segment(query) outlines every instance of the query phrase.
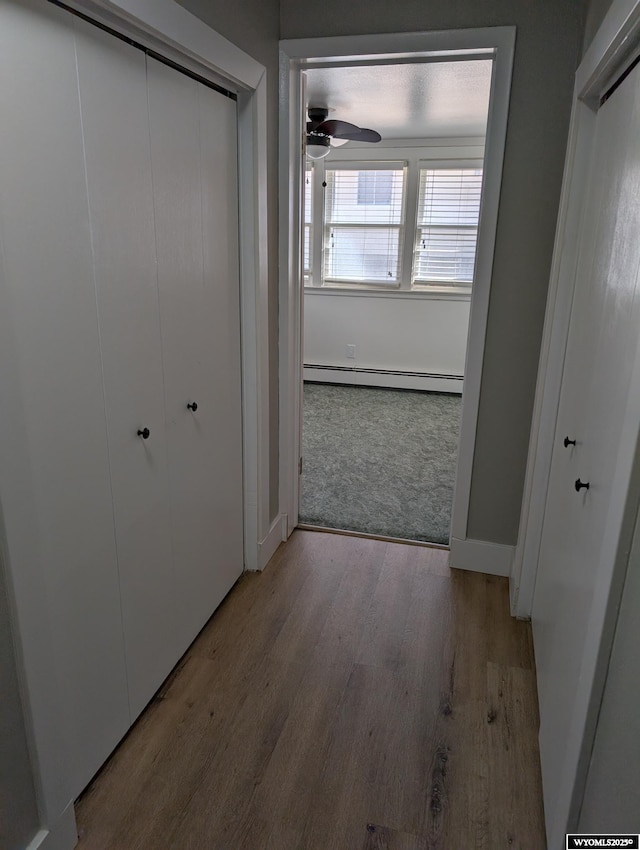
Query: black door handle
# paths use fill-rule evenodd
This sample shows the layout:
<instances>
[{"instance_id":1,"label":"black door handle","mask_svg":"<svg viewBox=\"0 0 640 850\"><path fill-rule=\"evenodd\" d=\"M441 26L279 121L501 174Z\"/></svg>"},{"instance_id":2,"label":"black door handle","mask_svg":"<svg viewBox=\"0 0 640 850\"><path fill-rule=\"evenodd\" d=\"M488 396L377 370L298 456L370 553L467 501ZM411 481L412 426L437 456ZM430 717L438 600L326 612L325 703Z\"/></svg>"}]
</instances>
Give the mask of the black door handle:
<instances>
[{"instance_id":1,"label":"black door handle","mask_svg":"<svg viewBox=\"0 0 640 850\"><path fill-rule=\"evenodd\" d=\"M583 482L578 478L575 482L575 488L578 493L581 489L586 489L588 490L590 486L588 482Z\"/></svg>"},{"instance_id":2,"label":"black door handle","mask_svg":"<svg viewBox=\"0 0 640 850\"><path fill-rule=\"evenodd\" d=\"M146 427L142 429L138 429L137 434L145 440L149 438L150 434L150 430Z\"/></svg>"},{"instance_id":3,"label":"black door handle","mask_svg":"<svg viewBox=\"0 0 640 850\"><path fill-rule=\"evenodd\" d=\"M570 445L576 445L576 441L575 439L571 440L568 436L565 436L563 443L565 448L566 448Z\"/></svg>"},{"instance_id":4,"label":"black door handle","mask_svg":"<svg viewBox=\"0 0 640 850\"><path fill-rule=\"evenodd\" d=\"M186 407L194 412L196 412L198 408L198 404L195 402L191 403L188 403Z\"/></svg>"}]
</instances>

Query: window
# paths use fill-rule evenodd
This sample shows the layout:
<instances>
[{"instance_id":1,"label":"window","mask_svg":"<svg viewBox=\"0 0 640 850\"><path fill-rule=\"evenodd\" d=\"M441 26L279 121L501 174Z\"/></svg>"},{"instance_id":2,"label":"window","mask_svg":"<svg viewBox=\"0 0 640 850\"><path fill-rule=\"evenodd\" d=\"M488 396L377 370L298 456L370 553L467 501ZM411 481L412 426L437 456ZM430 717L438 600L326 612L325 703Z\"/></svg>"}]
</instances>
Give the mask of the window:
<instances>
[{"instance_id":1,"label":"window","mask_svg":"<svg viewBox=\"0 0 640 850\"><path fill-rule=\"evenodd\" d=\"M306 163L304 190L303 248L304 252L304 286L314 288L413 292L462 299L469 297L474 275L483 173L483 145L477 141L449 140L443 145L432 142L427 145L389 145L382 149L372 145L339 150L340 159L329 158Z\"/></svg>"},{"instance_id":2,"label":"window","mask_svg":"<svg viewBox=\"0 0 640 850\"><path fill-rule=\"evenodd\" d=\"M399 286L401 247L403 240L404 193L405 171L403 163L360 163L338 168L326 167L325 178L323 282L367 284L377 286Z\"/></svg>"},{"instance_id":3,"label":"window","mask_svg":"<svg viewBox=\"0 0 640 850\"><path fill-rule=\"evenodd\" d=\"M311 249L312 227L313 184L313 164L307 161L305 170L304 193L304 226L303 249L303 272L304 280L307 281L311 278Z\"/></svg>"},{"instance_id":4,"label":"window","mask_svg":"<svg viewBox=\"0 0 640 850\"><path fill-rule=\"evenodd\" d=\"M482 169L466 168L453 169L445 168L438 169L420 168L416 244L414 260L413 283L418 286L438 284L451 285L469 285L473 282L482 182Z\"/></svg>"}]
</instances>

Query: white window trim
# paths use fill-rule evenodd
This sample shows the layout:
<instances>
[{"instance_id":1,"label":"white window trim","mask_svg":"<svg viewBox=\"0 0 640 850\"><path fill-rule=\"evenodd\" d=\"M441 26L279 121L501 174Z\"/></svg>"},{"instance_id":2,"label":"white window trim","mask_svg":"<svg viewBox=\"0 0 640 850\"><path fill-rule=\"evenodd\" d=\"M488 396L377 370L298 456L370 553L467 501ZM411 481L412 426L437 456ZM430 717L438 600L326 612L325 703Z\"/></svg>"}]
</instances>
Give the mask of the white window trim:
<instances>
[{"instance_id":1,"label":"white window trim","mask_svg":"<svg viewBox=\"0 0 640 850\"><path fill-rule=\"evenodd\" d=\"M356 288L347 285L339 287L305 287L305 297L341 296L369 298L380 298L418 300L463 301L469 301L470 297L469 293L461 291L459 287L456 291L434 287L430 288L422 288L410 290L394 289L383 289L379 287L375 289L360 287Z\"/></svg>"},{"instance_id":2,"label":"white window trim","mask_svg":"<svg viewBox=\"0 0 640 850\"><path fill-rule=\"evenodd\" d=\"M313 189L311 270L309 277L304 280L304 293L327 291L334 295L342 293L350 295L357 293L364 295L384 294L388 297L399 296L405 297L471 300L472 284L413 284L412 279L417 221L417 209L420 168L482 168L484 161L484 138L465 138L425 140L410 146L406 140L396 143L342 146L339 150L339 158L333 159L331 154L324 159L314 161L312 171ZM373 282L343 282L336 279L323 284L323 256L325 236L324 217L324 185L326 168L356 167L384 169L385 165L389 167L405 166L404 211L400 227L401 239L399 262L399 282L394 286Z\"/></svg>"}]
</instances>

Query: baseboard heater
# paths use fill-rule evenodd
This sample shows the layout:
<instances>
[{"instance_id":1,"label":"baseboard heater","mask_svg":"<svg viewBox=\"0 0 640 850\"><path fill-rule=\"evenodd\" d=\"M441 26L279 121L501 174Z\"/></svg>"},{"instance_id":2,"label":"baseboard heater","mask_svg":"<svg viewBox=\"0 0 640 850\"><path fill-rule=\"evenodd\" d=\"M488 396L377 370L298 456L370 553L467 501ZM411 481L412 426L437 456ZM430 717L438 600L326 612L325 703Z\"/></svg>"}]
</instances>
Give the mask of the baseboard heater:
<instances>
[{"instance_id":1,"label":"baseboard heater","mask_svg":"<svg viewBox=\"0 0 640 850\"><path fill-rule=\"evenodd\" d=\"M444 392L461 394L463 389L463 376L399 370L392 370L355 367L333 366L314 364L303 364L303 376L305 381L335 383L392 388L425 390L437 392Z\"/></svg>"}]
</instances>

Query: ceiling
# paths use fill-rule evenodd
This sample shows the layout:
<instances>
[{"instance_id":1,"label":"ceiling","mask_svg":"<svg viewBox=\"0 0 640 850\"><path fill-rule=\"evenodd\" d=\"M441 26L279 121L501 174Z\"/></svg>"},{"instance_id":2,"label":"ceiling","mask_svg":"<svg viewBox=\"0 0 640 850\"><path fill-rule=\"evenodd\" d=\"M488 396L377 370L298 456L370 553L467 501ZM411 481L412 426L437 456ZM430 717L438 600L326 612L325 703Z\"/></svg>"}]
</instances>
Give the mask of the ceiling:
<instances>
[{"instance_id":1,"label":"ceiling","mask_svg":"<svg viewBox=\"0 0 640 850\"><path fill-rule=\"evenodd\" d=\"M384 139L411 139L485 135L491 80L492 60L468 60L315 68L307 69L307 104L331 109L329 117L348 121L362 127L376 129Z\"/></svg>"}]
</instances>

